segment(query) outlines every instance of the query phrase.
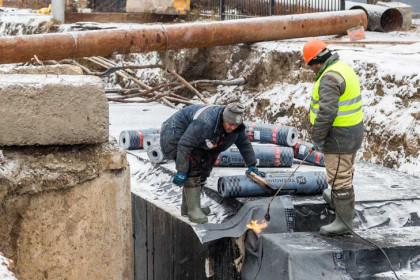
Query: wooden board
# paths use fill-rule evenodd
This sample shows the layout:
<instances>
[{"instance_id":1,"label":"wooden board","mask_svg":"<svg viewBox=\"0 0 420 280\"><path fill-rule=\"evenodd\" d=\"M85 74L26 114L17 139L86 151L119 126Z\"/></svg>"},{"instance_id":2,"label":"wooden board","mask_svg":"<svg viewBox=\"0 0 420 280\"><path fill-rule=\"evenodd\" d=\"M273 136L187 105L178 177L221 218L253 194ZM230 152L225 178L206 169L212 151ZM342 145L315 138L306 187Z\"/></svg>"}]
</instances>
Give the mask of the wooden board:
<instances>
[{"instance_id":1,"label":"wooden board","mask_svg":"<svg viewBox=\"0 0 420 280\"><path fill-rule=\"evenodd\" d=\"M230 238L219 240L215 242L206 244L201 244L192 228L190 224L153 204L140 196L132 193L133 213L135 280L176 280L180 279L187 280L224 280L228 279L231 280L240 279L239 274L236 270L234 264L234 259L238 257L239 252Z\"/></svg>"}]
</instances>

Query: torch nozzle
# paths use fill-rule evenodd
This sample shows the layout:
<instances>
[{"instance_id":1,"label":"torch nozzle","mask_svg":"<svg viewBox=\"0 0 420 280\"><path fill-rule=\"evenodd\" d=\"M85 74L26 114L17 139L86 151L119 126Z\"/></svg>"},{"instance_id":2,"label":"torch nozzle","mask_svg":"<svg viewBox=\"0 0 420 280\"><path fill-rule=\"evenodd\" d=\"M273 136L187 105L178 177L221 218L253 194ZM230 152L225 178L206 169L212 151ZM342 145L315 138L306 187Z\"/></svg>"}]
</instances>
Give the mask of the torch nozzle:
<instances>
[{"instance_id":1,"label":"torch nozzle","mask_svg":"<svg viewBox=\"0 0 420 280\"><path fill-rule=\"evenodd\" d=\"M266 221L270 221L270 216L269 212L267 212L264 217L264 218Z\"/></svg>"}]
</instances>

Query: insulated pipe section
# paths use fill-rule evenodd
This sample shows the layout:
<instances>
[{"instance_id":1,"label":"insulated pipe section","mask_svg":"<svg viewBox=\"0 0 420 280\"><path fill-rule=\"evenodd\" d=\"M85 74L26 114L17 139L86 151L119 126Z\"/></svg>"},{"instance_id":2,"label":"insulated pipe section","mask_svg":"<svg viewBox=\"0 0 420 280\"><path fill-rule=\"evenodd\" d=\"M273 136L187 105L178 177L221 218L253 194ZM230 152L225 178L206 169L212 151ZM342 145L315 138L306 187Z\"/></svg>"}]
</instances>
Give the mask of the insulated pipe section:
<instances>
[{"instance_id":1,"label":"insulated pipe section","mask_svg":"<svg viewBox=\"0 0 420 280\"><path fill-rule=\"evenodd\" d=\"M307 155L308 155L309 151L313 145L310 144L306 142L298 142L294 147L294 157L301 160L304 160ZM307 157L305 161L313 164L319 166L325 166L324 159L324 155L322 152L316 151Z\"/></svg>"},{"instance_id":2,"label":"insulated pipe section","mask_svg":"<svg viewBox=\"0 0 420 280\"><path fill-rule=\"evenodd\" d=\"M158 134L160 130L156 129L142 129L140 130L130 130L122 131L120 134L119 141L119 145L125 150L127 150L142 149L144 144L144 137L151 134Z\"/></svg>"},{"instance_id":3,"label":"insulated pipe section","mask_svg":"<svg viewBox=\"0 0 420 280\"><path fill-rule=\"evenodd\" d=\"M350 1L346 1L346 10L354 10L361 9L366 13L368 21L367 22L367 30L374 31L385 32L396 31L401 29L403 24L403 17L401 13L398 9L393 8L389 8L376 5L364 4Z\"/></svg>"},{"instance_id":4,"label":"insulated pipe section","mask_svg":"<svg viewBox=\"0 0 420 280\"><path fill-rule=\"evenodd\" d=\"M90 31L4 37L0 38L0 64L10 63L29 62L35 54L41 60L56 60L96 56L108 56L115 53L121 54L183 49L188 48L196 48L257 42L338 34L345 34L348 29L361 25L366 27L367 21L366 14L359 10L352 11L339 11L310 14L265 17L235 20L210 22L199 22L165 25L145 25L141 28L133 29L122 29Z\"/></svg>"},{"instance_id":5,"label":"insulated pipe section","mask_svg":"<svg viewBox=\"0 0 420 280\"><path fill-rule=\"evenodd\" d=\"M328 187L326 172L317 171L315 172L296 172L286 184L280 192L280 195L293 195L297 194L304 195L312 195L321 194L323 190ZM229 176L219 178L218 183L218 192L223 198L232 197L248 197L272 195L268 191L246 176ZM276 189L280 188L283 183L291 174L291 171L286 173L270 173L264 178Z\"/></svg>"},{"instance_id":6,"label":"insulated pipe section","mask_svg":"<svg viewBox=\"0 0 420 280\"><path fill-rule=\"evenodd\" d=\"M148 148L149 147L153 145L160 145L160 134L149 134L145 136L144 137L143 144L143 148L147 150Z\"/></svg>"},{"instance_id":7,"label":"insulated pipe section","mask_svg":"<svg viewBox=\"0 0 420 280\"><path fill-rule=\"evenodd\" d=\"M261 167L292 167L294 157L293 153L293 149L289 147L268 146L258 145L259 146L254 145L253 147L257 161L257 165ZM225 167L242 167L246 166L245 161L239 151L238 147L231 147L225 151L220 154L215 163L214 166Z\"/></svg>"},{"instance_id":8,"label":"insulated pipe section","mask_svg":"<svg viewBox=\"0 0 420 280\"><path fill-rule=\"evenodd\" d=\"M165 162L164 161L164 155L161 149L160 144L156 144L149 146L147 149L147 154L149 158L149 159L152 163L156 163L156 164Z\"/></svg>"},{"instance_id":9,"label":"insulated pipe section","mask_svg":"<svg viewBox=\"0 0 420 280\"><path fill-rule=\"evenodd\" d=\"M253 122L243 122L246 127L246 131L251 142L271 143L284 146L294 147L298 140L298 133L297 129L293 127L280 125L259 123Z\"/></svg>"}]
</instances>

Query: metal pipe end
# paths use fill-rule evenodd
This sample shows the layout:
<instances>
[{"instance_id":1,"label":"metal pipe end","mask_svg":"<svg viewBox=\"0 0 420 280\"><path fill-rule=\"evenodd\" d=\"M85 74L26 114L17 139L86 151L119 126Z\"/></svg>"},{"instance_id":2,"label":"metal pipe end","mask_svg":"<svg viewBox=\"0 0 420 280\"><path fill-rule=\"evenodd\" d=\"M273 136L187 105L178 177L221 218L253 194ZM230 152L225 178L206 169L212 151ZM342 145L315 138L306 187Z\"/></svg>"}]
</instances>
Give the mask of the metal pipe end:
<instances>
[{"instance_id":1,"label":"metal pipe end","mask_svg":"<svg viewBox=\"0 0 420 280\"><path fill-rule=\"evenodd\" d=\"M384 32L386 32L397 31L401 29L403 24L403 17L400 11L394 8L390 8L385 11L382 15L380 21L381 28L382 28Z\"/></svg>"}]
</instances>

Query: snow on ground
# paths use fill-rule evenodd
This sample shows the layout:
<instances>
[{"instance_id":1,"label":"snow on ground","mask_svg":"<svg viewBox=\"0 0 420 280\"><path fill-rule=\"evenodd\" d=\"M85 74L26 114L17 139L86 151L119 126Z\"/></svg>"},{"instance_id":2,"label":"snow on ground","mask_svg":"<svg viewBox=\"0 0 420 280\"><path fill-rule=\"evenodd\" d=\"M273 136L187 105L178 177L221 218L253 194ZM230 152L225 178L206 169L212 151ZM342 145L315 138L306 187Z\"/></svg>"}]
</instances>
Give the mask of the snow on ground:
<instances>
[{"instance_id":1,"label":"snow on ground","mask_svg":"<svg viewBox=\"0 0 420 280\"><path fill-rule=\"evenodd\" d=\"M8 268L10 265L10 260L4 257L2 253L0 253L0 279L3 280L16 280L15 276L14 275Z\"/></svg>"},{"instance_id":2,"label":"snow on ground","mask_svg":"<svg viewBox=\"0 0 420 280\"><path fill-rule=\"evenodd\" d=\"M34 33L38 30L40 25L52 20L52 15L37 14L34 10L23 9L9 8L0 8L0 36L5 35L22 35Z\"/></svg>"}]
</instances>

